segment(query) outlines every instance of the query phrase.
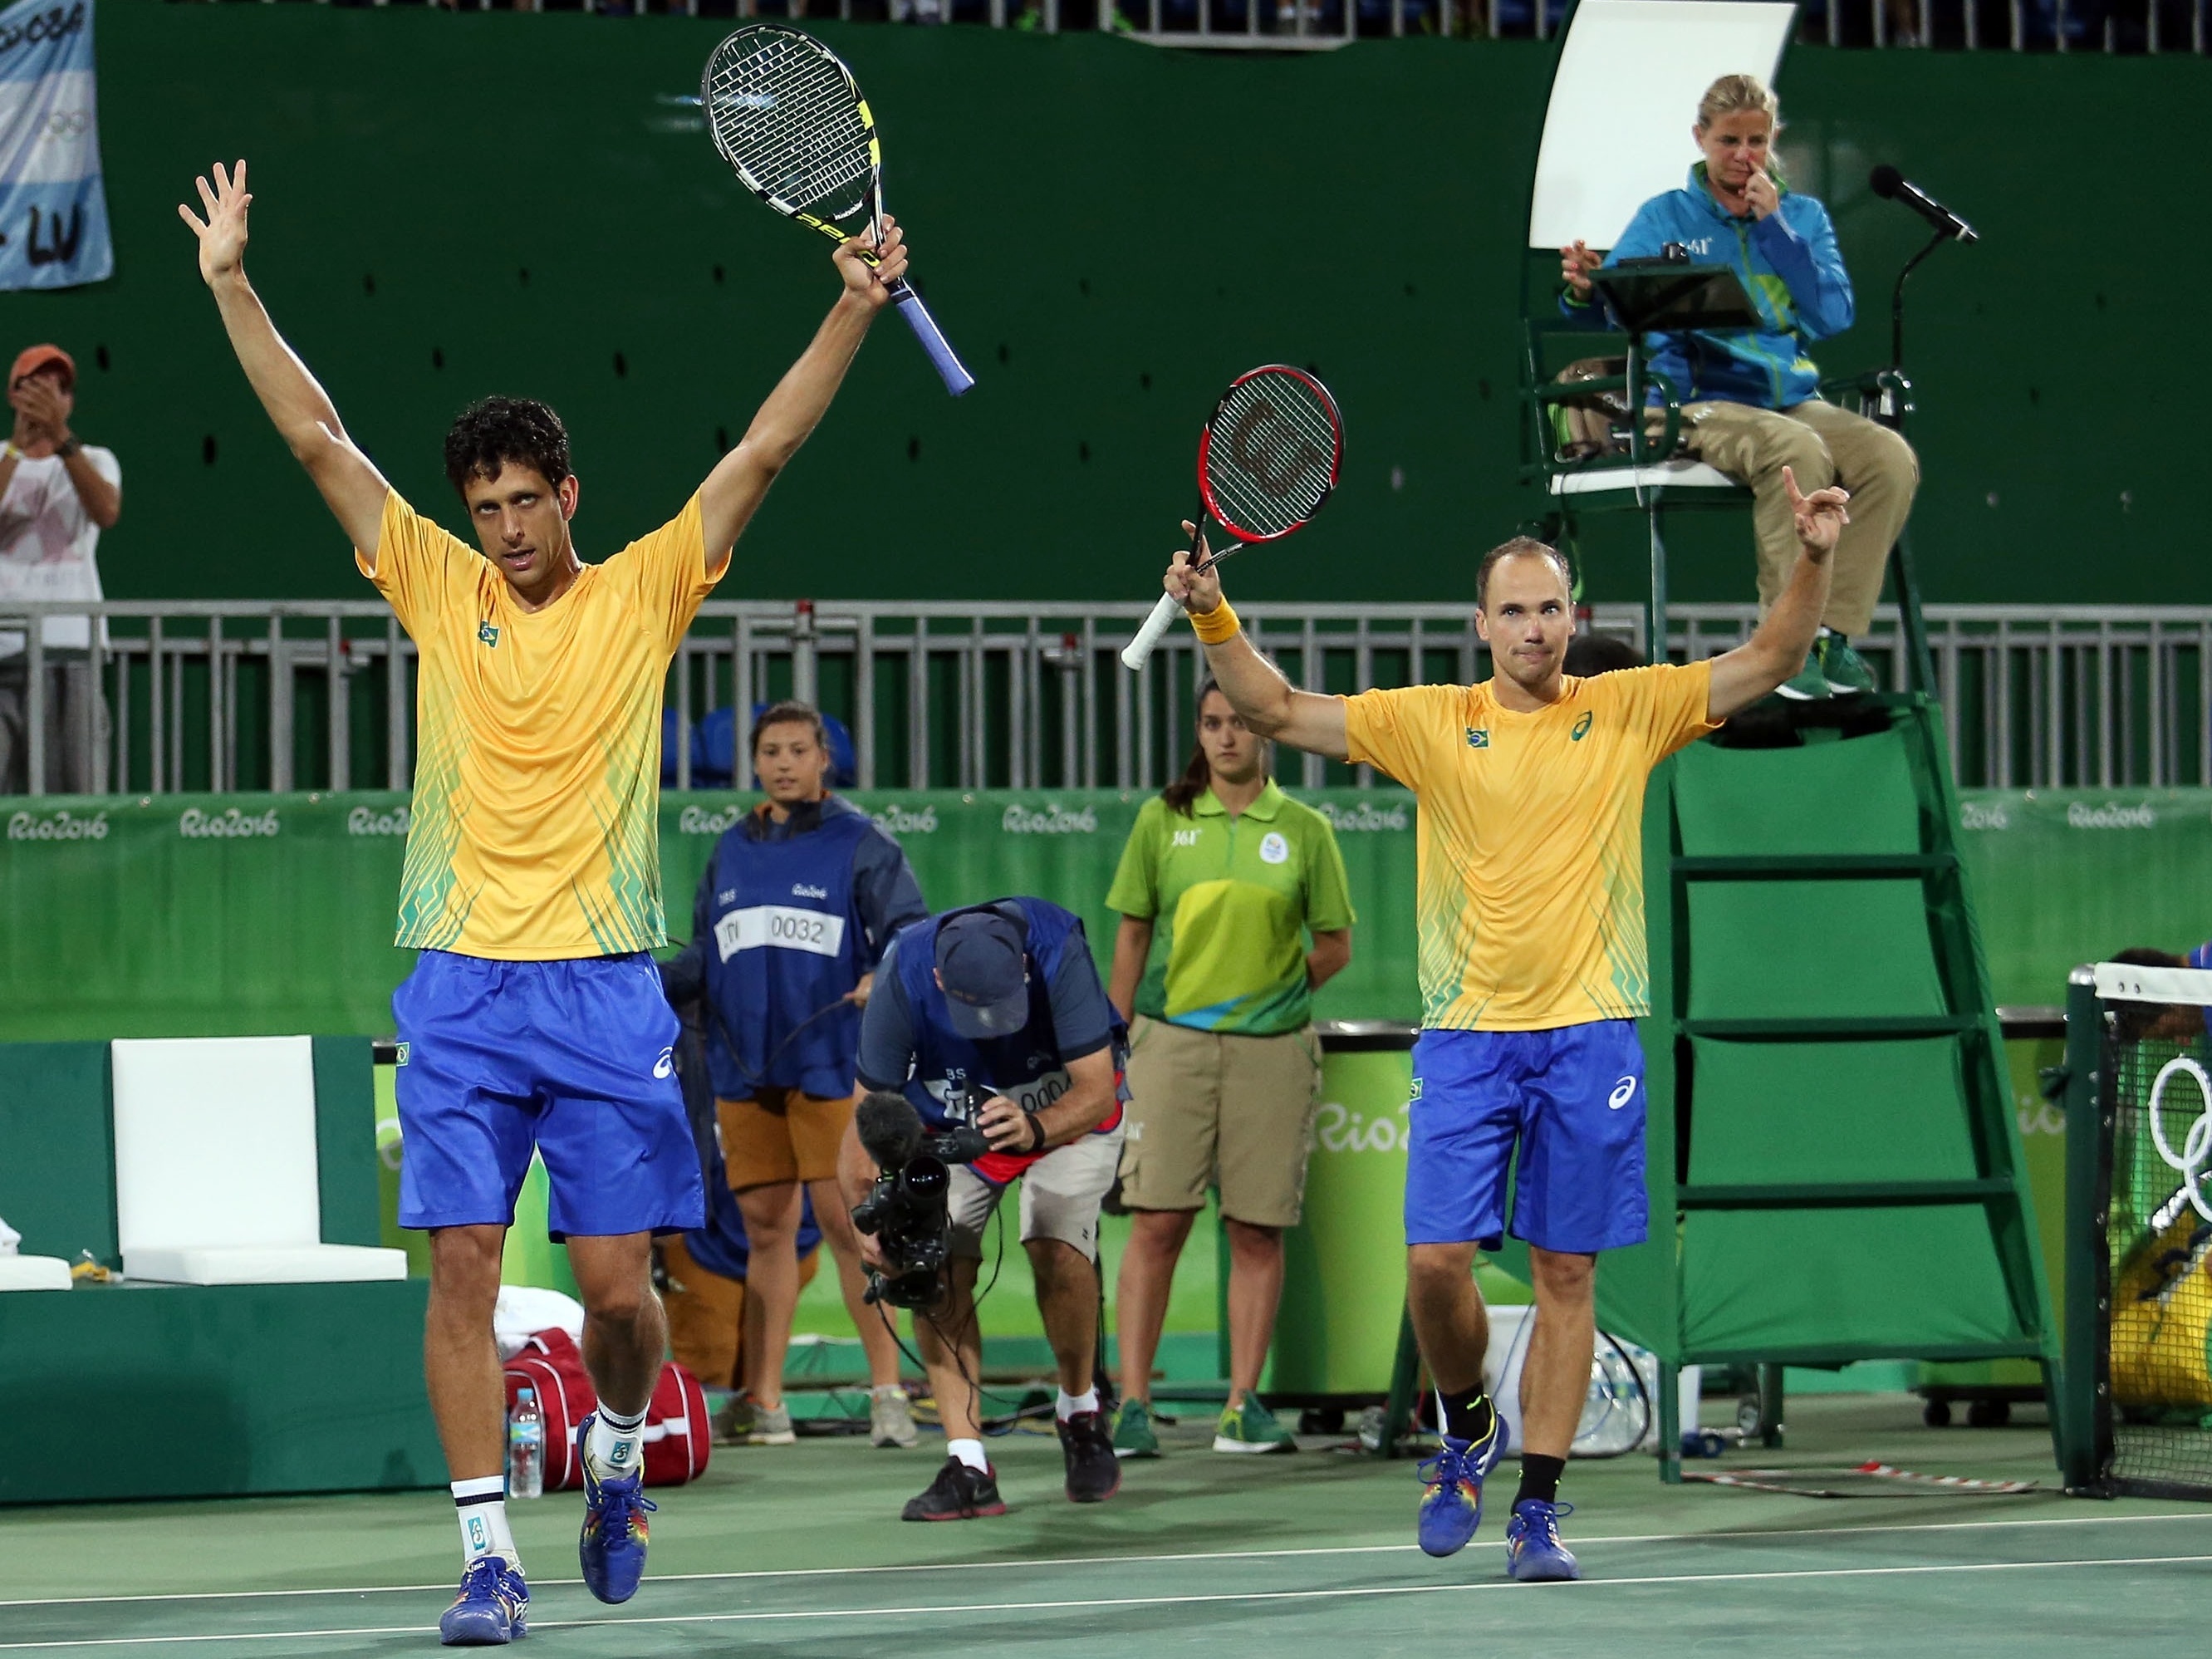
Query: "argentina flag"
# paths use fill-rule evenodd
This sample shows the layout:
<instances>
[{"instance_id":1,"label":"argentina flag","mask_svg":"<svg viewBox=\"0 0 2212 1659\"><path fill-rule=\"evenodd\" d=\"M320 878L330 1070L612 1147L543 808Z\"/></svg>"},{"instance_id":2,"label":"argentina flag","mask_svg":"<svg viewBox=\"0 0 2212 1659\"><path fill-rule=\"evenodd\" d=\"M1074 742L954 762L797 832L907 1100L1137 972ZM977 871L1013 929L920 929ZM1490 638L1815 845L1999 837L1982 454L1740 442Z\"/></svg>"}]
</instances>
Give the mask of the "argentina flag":
<instances>
[{"instance_id":1,"label":"argentina flag","mask_svg":"<svg viewBox=\"0 0 2212 1659\"><path fill-rule=\"evenodd\" d=\"M106 279L113 272L112 248L101 179L95 103L92 0L19 0L0 10L0 289L61 288Z\"/></svg>"}]
</instances>

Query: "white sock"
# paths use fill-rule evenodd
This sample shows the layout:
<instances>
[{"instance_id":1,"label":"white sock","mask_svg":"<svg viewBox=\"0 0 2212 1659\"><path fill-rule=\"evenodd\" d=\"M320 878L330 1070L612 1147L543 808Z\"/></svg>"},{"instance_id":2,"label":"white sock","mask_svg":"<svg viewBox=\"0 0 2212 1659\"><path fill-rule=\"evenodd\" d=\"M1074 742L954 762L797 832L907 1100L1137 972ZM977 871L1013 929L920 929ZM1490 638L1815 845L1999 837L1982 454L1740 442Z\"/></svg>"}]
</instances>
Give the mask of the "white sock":
<instances>
[{"instance_id":1,"label":"white sock","mask_svg":"<svg viewBox=\"0 0 2212 1659\"><path fill-rule=\"evenodd\" d=\"M1055 1409L1057 1419L1063 1422L1079 1413L1097 1412L1099 1408L1097 1391L1095 1385L1079 1396L1071 1395L1063 1389L1058 1393Z\"/></svg>"},{"instance_id":2,"label":"white sock","mask_svg":"<svg viewBox=\"0 0 2212 1659\"><path fill-rule=\"evenodd\" d=\"M960 1438L948 1441L948 1453L969 1468L981 1473L988 1474L989 1468L981 1441L975 1438Z\"/></svg>"},{"instance_id":3,"label":"white sock","mask_svg":"<svg viewBox=\"0 0 2212 1659\"><path fill-rule=\"evenodd\" d=\"M587 1440L587 1455L600 1473L618 1478L633 1474L639 1465L645 1411L626 1417L601 1403L598 1407Z\"/></svg>"},{"instance_id":4,"label":"white sock","mask_svg":"<svg viewBox=\"0 0 2212 1659\"><path fill-rule=\"evenodd\" d=\"M485 1556L502 1556L509 1565L520 1570L519 1557L506 1512L504 1476L491 1476L450 1483L465 1546L465 1565Z\"/></svg>"}]
</instances>

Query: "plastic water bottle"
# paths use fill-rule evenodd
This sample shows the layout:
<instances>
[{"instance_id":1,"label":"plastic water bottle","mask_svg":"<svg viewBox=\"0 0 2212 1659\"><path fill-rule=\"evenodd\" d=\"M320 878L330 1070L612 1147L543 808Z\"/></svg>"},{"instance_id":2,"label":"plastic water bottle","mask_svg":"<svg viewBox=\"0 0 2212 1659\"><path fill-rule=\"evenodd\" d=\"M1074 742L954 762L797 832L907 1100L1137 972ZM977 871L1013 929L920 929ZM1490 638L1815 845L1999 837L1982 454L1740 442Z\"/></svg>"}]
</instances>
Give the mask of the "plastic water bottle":
<instances>
[{"instance_id":1,"label":"plastic water bottle","mask_svg":"<svg viewBox=\"0 0 2212 1659\"><path fill-rule=\"evenodd\" d=\"M509 1416L507 1435L507 1494L509 1498L536 1498L543 1496L544 1462L544 1421L533 1389L521 1389Z\"/></svg>"}]
</instances>

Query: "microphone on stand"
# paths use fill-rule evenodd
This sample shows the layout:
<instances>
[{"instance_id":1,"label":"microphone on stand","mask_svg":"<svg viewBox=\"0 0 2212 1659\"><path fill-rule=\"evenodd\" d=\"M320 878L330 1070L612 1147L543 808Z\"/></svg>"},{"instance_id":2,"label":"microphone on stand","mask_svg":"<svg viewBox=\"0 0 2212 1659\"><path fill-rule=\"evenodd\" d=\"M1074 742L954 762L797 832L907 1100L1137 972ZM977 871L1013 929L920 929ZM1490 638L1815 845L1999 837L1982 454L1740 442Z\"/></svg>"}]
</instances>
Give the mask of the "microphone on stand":
<instances>
[{"instance_id":1,"label":"microphone on stand","mask_svg":"<svg viewBox=\"0 0 2212 1659\"><path fill-rule=\"evenodd\" d=\"M1904 178L1896 167L1884 164L1875 167L1869 173L1869 187L1880 198L1899 201L1927 221L1941 235L1966 244L1978 240L1978 234L1967 222Z\"/></svg>"}]
</instances>

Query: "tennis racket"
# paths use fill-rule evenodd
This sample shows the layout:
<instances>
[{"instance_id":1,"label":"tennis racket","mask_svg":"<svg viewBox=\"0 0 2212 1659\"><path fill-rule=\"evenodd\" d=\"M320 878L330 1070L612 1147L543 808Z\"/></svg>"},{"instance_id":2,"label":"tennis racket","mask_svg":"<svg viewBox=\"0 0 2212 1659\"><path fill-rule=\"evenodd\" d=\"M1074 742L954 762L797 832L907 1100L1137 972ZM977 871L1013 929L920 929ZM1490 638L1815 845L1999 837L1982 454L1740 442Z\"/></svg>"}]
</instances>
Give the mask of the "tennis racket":
<instances>
[{"instance_id":1,"label":"tennis racket","mask_svg":"<svg viewBox=\"0 0 2212 1659\"><path fill-rule=\"evenodd\" d=\"M724 39L709 58L702 80L701 106L717 149L745 186L771 208L842 244L853 235L842 223L863 215L879 237L883 204L879 144L870 110L847 65L825 46L806 33L777 25L755 23ZM975 383L917 295L903 278L892 285L893 299L953 396L959 396Z\"/></svg>"},{"instance_id":2,"label":"tennis racket","mask_svg":"<svg viewBox=\"0 0 2212 1659\"><path fill-rule=\"evenodd\" d=\"M1316 376L1294 368L1271 364L1239 376L1221 397L1200 439L1197 469L1201 499L1190 552L1195 562L1210 520L1234 539L1193 568L1209 569L1247 546L1280 539L1310 522L1335 487L1342 455L1342 422L1334 399ZM1175 598L1163 592L1151 615L1121 654L1126 668L1139 671L1182 610Z\"/></svg>"}]
</instances>

